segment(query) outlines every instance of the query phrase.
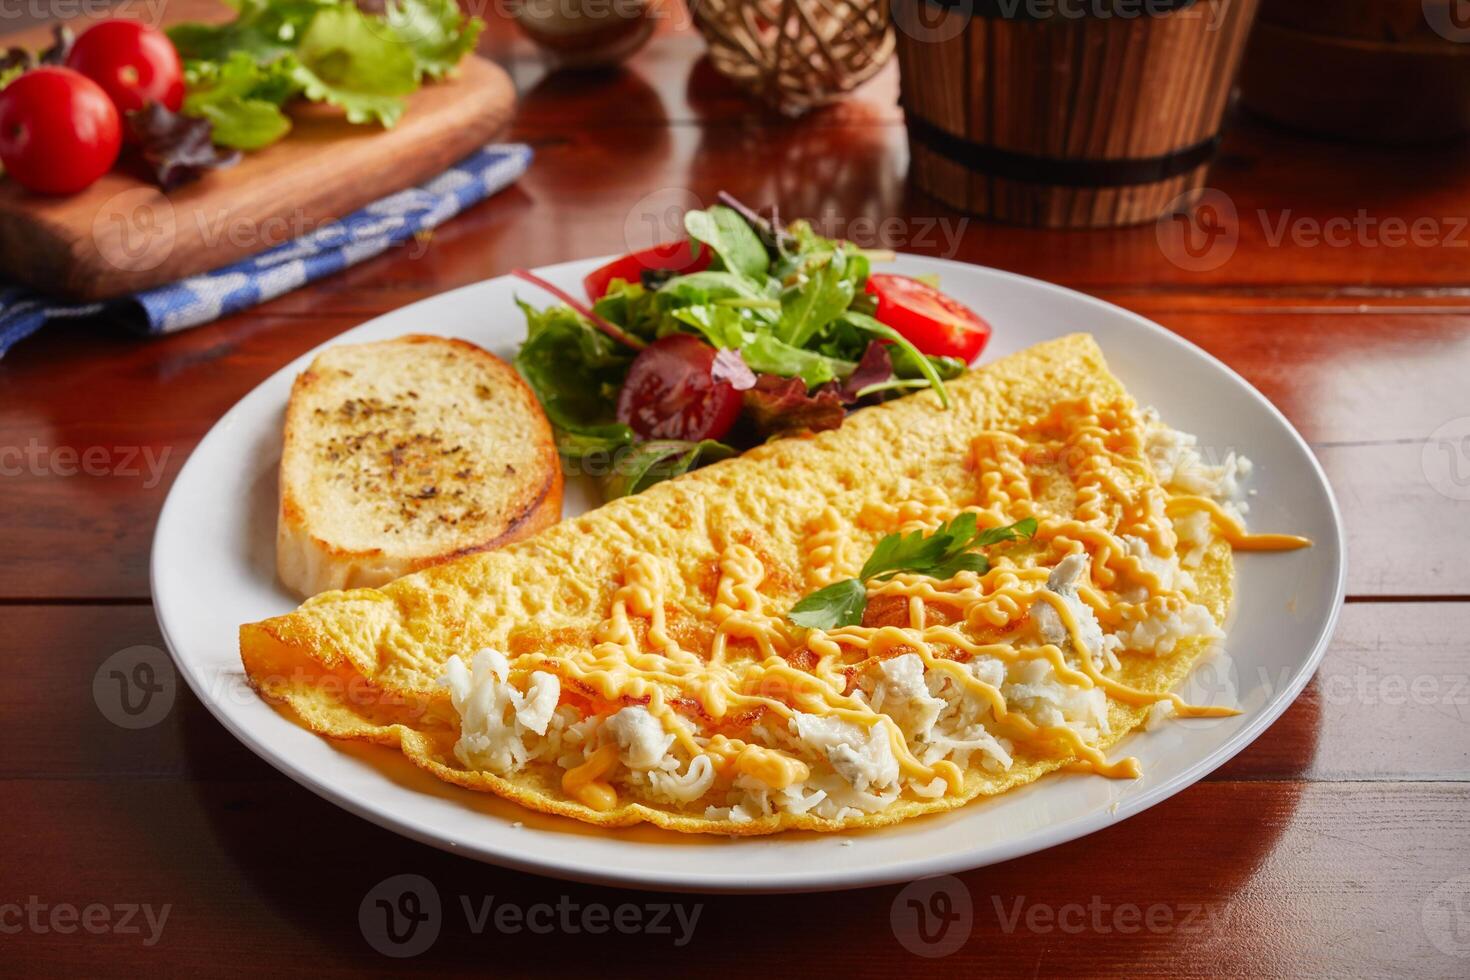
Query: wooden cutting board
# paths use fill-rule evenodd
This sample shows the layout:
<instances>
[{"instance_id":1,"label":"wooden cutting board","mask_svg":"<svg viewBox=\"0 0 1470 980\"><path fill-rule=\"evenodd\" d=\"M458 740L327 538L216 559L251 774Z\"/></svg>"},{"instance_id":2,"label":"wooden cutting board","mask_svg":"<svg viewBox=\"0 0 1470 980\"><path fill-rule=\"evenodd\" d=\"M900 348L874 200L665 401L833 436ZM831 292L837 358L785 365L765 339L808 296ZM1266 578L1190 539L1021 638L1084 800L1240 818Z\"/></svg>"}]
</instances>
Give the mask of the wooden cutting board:
<instances>
[{"instance_id":1,"label":"wooden cutting board","mask_svg":"<svg viewBox=\"0 0 1470 980\"><path fill-rule=\"evenodd\" d=\"M166 193L136 176L115 170L78 195L56 198L32 194L10 180L0 179L0 280L27 285L55 296L84 301L111 298L217 268L312 231L379 198L424 181L492 139L509 122L515 103L513 84L499 67L475 55L464 59L455 78L427 85L409 97L407 112L393 129L351 124L326 107L308 106L293 114L294 129L282 142L245 156L240 164Z\"/></svg>"}]
</instances>

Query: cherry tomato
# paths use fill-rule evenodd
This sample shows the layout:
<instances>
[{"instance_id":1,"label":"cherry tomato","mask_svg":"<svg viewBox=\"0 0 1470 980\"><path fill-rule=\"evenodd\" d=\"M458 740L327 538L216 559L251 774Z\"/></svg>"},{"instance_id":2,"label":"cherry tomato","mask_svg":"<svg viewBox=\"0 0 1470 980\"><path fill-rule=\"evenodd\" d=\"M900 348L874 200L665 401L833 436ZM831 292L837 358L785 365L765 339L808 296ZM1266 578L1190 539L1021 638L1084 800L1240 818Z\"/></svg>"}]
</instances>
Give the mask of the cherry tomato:
<instances>
[{"instance_id":1,"label":"cherry tomato","mask_svg":"<svg viewBox=\"0 0 1470 980\"><path fill-rule=\"evenodd\" d=\"M614 278L638 283L644 270L665 270L681 274L707 269L711 259L708 247L700 246L698 255L694 254L690 241L686 240L662 244L649 249L627 254L595 270L584 278L584 287L590 299L595 302L605 294Z\"/></svg>"},{"instance_id":2,"label":"cherry tomato","mask_svg":"<svg viewBox=\"0 0 1470 980\"><path fill-rule=\"evenodd\" d=\"M70 194L84 189L109 170L116 160L121 146L121 122L117 109L97 83L67 68L46 66L28 71L0 91L0 159L8 175L29 190L50 194Z\"/></svg>"},{"instance_id":3,"label":"cherry tomato","mask_svg":"<svg viewBox=\"0 0 1470 980\"><path fill-rule=\"evenodd\" d=\"M951 356L971 363L983 350L991 334L991 327L969 308L931 286L910 277L892 274L874 274L868 280L867 291L877 297L876 319L895 329L923 353L934 356Z\"/></svg>"},{"instance_id":4,"label":"cherry tomato","mask_svg":"<svg viewBox=\"0 0 1470 980\"><path fill-rule=\"evenodd\" d=\"M712 373L716 350L690 334L672 334L658 340L640 352L633 362L619 395L617 407L618 419L644 438L689 440L718 439L726 434L739 416L743 402L742 394L727 382L714 380Z\"/></svg>"},{"instance_id":5,"label":"cherry tomato","mask_svg":"<svg viewBox=\"0 0 1470 980\"><path fill-rule=\"evenodd\" d=\"M181 108L185 92L182 64L173 44L163 32L137 21L116 19L101 22L84 32L76 41L66 61L67 66L90 78L103 88L121 113L139 110L148 102L154 101L175 112Z\"/></svg>"}]
</instances>

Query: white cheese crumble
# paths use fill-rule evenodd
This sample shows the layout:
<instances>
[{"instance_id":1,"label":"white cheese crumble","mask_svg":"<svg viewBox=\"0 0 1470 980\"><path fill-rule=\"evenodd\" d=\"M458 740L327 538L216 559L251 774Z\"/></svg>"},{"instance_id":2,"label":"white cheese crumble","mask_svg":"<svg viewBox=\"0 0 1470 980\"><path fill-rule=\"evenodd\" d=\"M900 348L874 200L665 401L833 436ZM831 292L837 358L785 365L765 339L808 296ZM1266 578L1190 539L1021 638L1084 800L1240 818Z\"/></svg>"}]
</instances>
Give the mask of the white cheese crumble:
<instances>
[{"instance_id":1,"label":"white cheese crumble","mask_svg":"<svg viewBox=\"0 0 1470 980\"><path fill-rule=\"evenodd\" d=\"M1179 611L1170 610L1140 621L1115 633L1125 648L1130 651L1160 655L1172 653L1179 641L1193 637L1200 637L1210 640L1223 639L1224 633L1216 624L1208 609L1198 603L1189 603Z\"/></svg>"},{"instance_id":2,"label":"white cheese crumble","mask_svg":"<svg viewBox=\"0 0 1470 980\"><path fill-rule=\"evenodd\" d=\"M648 770L648 778L653 795L668 801L686 804L703 797L713 786L716 774L709 756L701 754L691 759L685 772L681 775L677 769L677 761L671 756L666 758L660 767Z\"/></svg>"},{"instance_id":3,"label":"white cheese crumble","mask_svg":"<svg viewBox=\"0 0 1470 980\"><path fill-rule=\"evenodd\" d=\"M1104 656L1103 631L1092 609L1078 597L1078 587L1089 580L1090 557L1083 553L1067 555L1051 572L1047 581L1047 589L1059 597L1077 623L1079 638L1095 660ZM1038 598L1032 609L1032 616L1045 641L1065 650L1069 644L1071 636L1060 615L1050 602Z\"/></svg>"},{"instance_id":4,"label":"white cheese crumble","mask_svg":"<svg viewBox=\"0 0 1470 980\"><path fill-rule=\"evenodd\" d=\"M1008 706L1022 712L1036 724L1047 727L1067 727L1073 729L1087 742L1095 741L1099 735L1109 732L1107 697L1101 687L1081 688L1060 682L1051 662L1043 658L1035 658L1014 663L1008 673L1010 681L1001 689Z\"/></svg>"},{"instance_id":5,"label":"white cheese crumble","mask_svg":"<svg viewBox=\"0 0 1470 980\"><path fill-rule=\"evenodd\" d=\"M1209 497L1218 501L1228 510L1241 517L1248 509L1247 505L1235 499L1241 495L1240 481L1249 476L1253 463L1247 458L1229 450L1220 464L1208 464L1203 457L1196 436L1170 428L1161 421L1156 410L1145 409L1146 437L1145 451L1162 486L1178 492Z\"/></svg>"},{"instance_id":6,"label":"white cheese crumble","mask_svg":"<svg viewBox=\"0 0 1470 980\"><path fill-rule=\"evenodd\" d=\"M870 705L874 711L886 714L893 719L908 740L927 739L945 705L945 700L931 695L925 677L925 666L921 657L913 652L881 662L878 666L879 677L871 695Z\"/></svg>"},{"instance_id":7,"label":"white cheese crumble","mask_svg":"<svg viewBox=\"0 0 1470 980\"><path fill-rule=\"evenodd\" d=\"M509 665L504 653L488 648L475 653L470 667L457 655L450 658L439 683L449 690L451 701L461 720L461 734L454 748L455 757L466 767L504 775L521 770L527 762L556 741L551 740L534 750L525 745L525 734L547 735L560 693L560 681L555 675L540 671L532 672L526 694L522 693L509 683Z\"/></svg>"},{"instance_id":8,"label":"white cheese crumble","mask_svg":"<svg viewBox=\"0 0 1470 980\"><path fill-rule=\"evenodd\" d=\"M877 724L867 728L838 718L797 712L789 723L796 734L811 752L819 757L825 756L836 772L859 793L872 788L881 789L897 782L900 769L885 726Z\"/></svg>"},{"instance_id":9,"label":"white cheese crumble","mask_svg":"<svg viewBox=\"0 0 1470 980\"><path fill-rule=\"evenodd\" d=\"M618 742L620 762L629 768L646 770L655 767L664 759L673 743L674 735L665 731L661 723L644 706L626 706L607 719L604 727L608 734Z\"/></svg>"}]
</instances>

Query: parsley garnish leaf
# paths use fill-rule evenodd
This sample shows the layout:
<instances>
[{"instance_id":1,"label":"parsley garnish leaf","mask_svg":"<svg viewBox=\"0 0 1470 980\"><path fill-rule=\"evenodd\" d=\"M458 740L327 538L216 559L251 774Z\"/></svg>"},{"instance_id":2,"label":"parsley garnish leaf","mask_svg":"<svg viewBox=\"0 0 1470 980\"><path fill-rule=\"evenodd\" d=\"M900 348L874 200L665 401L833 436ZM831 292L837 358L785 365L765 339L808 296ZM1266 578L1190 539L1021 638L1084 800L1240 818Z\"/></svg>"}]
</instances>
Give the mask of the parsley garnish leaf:
<instances>
[{"instance_id":1,"label":"parsley garnish leaf","mask_svg":"<svg viewBox=\"0 0 1470 980\"><path fill-rule=\"evenodd\" d=\"M866 587L857 579L846 579L830 585L807 596L794 605L788 615L791 621L800 626L811 628L830 629L840 625L853 625L861 621L866 602Z\"/></svg>"},{"instance_id":2,"label":"parsley garnish leaf","mask_svg":"<svg viewBox=\"0 0 1470 980\"><path fill-rule=\"evenodd\" d=\"M939 579L949 579L963 570L983 574L990 568L986 556L973 550L1008 541L1032 538L1038 528L1036 518L1027 518L1010 525L982 530L978 526L976 513L966 511L928 534L920 531L890 534L881 539L856 578L840 581L808 595L793 606L787 617L796 624L808 628L830 629L860 624L866 605L866 582L874 579L884 581L900 573L920 574Z\"/></svg>"}]
</instances>

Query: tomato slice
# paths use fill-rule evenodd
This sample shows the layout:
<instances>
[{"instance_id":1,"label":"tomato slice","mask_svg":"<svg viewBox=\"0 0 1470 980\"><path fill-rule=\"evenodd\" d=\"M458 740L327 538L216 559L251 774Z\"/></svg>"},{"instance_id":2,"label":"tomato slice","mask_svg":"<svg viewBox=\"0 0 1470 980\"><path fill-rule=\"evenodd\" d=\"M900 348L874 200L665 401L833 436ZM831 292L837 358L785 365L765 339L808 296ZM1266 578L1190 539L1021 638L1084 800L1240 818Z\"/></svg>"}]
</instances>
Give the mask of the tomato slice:
<instances>
[{"instance_id":1,"label":"tomato slice","mask_svg":"<svg viewBox=\"0 0 1470 980\"><path fill-rule=\"evenodd\" d=\"M990 325L967 307L936 289L914 278L893 274L873 274L868 281L866 290L877 298L876 319L895 329L924 354L959 358L970 364L982 352L991 335Z\"/></svg>"},{"instance_id":2,"label":"tomato slice","mask_svg":"<svg viewBox=\"0 0 1470 980\"><path fill-rule=\"evenodd\" d=\"M665 270L680 274L704 270L711 263L710 249L700 245L697 256L689 240L661 244L649 249L627 254L589 273L584 279L584 287L590 300L596 301L605 295L614 278L636 283L640 280L644 270Z\"/></svg>"},{"instance_id":3,"label":"tomato slice","mask_svg":"<svg viewBox=\"0 0 1470 980\"><path fill-rule=\"evenodd\" d=\"M645 439L673 439L693 441L722 438L734 424L743 406L743 394L729 383L712 377L716 350L692 335L675 333L662 338L645 348L633 361L618 398L617 417Z\"/></svg>"}]
</instances>

